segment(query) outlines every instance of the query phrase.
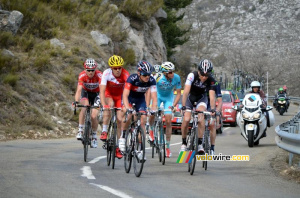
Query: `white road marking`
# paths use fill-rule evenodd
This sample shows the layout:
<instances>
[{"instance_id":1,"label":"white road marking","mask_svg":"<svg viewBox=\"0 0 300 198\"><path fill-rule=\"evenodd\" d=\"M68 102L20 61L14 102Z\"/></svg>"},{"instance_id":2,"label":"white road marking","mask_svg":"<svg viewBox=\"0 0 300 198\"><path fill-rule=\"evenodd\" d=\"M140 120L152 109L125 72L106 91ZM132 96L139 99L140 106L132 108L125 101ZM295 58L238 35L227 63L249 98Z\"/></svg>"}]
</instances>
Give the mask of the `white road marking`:
<instances>
[{"instance_id":1,"label":"white road marking","mask_svg":"<svg viewBox=\"0 0 300 198\"><path fill-rule=\"evenodd\" d=\"M93 164L101 160L102 159L106 158L108 156L100 156L96 158L95 158L87 163L92 163Z\"/></svg>"},{"instance_id":2,"label":"white road marking","mask_svg":"<svg viewBox=\"0 0 300 198\"><path fill-rule=\"evenodd\" d=\"M123 198L132 198L132 197L120 191L114 189L107 186L100 185L92 183L90 183L90 184L98 187L117 196Z\"/></svg>"},{"instance_id":3,"label":"white road marking","mask_svg":"<svg viewBox=\"0 0 300 198\"><path fill-rule=\"evenodd\" d=\"M87 177L87 179L96 179L92 173L91 168L90 166L85 166L81 168L83 174L80 176L85 177Z\"/></svg>"}]
</instances>

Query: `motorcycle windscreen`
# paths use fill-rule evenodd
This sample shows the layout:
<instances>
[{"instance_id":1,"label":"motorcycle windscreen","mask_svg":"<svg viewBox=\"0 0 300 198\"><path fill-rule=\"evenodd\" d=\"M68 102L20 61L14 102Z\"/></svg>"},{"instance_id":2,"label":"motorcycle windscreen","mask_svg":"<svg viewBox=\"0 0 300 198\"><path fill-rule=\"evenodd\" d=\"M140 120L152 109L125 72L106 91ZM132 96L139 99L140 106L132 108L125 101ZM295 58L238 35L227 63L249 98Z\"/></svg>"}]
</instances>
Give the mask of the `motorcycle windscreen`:
<instances>
[{"instance_id":1,"label":"motorcycle windscreen","mask_svg":"<svg viewBox=\"0 0 300 198\"><path fill-rule=\"evenodd\" d=\"M261 96L260 98L259 94L253 93L249 93L247 94L246 94L244 98L242 103L243 103L244 106L252 108L260 106L262 103Z\"/></svg>"}]
</instances>

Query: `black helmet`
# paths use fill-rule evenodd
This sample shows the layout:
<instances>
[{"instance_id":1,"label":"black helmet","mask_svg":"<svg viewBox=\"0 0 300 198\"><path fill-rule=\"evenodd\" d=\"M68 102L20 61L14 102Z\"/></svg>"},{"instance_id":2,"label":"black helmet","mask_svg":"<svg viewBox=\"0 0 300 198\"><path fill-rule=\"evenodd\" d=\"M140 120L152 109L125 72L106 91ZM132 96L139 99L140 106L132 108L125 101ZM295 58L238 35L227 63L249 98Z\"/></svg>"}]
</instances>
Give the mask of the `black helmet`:
<instances>
[{"instance_id":1,"label":"black helmet","mask_svg":"<svg viewBox=\"0 0 300 198\"><path fill-rule=\"evenodd\" d=\"M204 60L201 60L198 66L198 70L199 70L201 74L205 74L210 73L213 71L213 65L210 60L206 59L202 59Z\"/></svg>"}]
</instances>

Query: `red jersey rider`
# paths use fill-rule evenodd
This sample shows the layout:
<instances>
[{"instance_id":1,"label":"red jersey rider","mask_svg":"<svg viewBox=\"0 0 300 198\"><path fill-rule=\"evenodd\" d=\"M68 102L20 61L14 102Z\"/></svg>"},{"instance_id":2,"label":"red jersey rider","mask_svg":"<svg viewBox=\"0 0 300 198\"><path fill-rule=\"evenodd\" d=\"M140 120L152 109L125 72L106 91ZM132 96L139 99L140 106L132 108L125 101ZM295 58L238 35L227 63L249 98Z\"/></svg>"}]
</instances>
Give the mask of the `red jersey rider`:
<instances>
[{"instance_id":1,"label":"red jersey rider","mask_svg":"<svg viewBox=\"0 0 300 198\"><path fill-rule=\"evenodd\" d=\"M75 102L84 105L90 105L99 106L100 104L100 99L99 95L100 89L99 85L101 81L102 73L101 71L97 70L96 71L97 63L94 59L88 58L84 63L84 68L86 69L82 71L79 75L77 89L75 96ZM99 111L98 109L92 109L91 119L92 121L92 132L93 130L91 147L97 148L97 133L98 123L97 118ZM77 136L76 136L78 140L81 140L84 127L84 121L86 109L82 108L79 115L79 127Z\"/></svg>"}]
</instances>

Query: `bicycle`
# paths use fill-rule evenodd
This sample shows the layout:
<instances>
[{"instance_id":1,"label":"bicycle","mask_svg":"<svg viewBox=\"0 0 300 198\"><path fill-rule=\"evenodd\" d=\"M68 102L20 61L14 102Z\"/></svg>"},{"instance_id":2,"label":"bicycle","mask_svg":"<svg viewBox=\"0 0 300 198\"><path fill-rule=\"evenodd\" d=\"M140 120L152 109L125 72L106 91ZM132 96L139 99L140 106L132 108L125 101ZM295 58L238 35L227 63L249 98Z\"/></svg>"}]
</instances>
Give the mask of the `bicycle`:
<instances>
[{"instance_id":1,"label":"bicycle","mask_svg":"<svg viewBox=\"0 0 300 198\"><path fill-rule=\"evenodd\" d=\"M117 143L117 110L120 110L120 108L119 108L113 107L115 108L110 108L110 110L112 113L112 117L111 117L107 133L107 138L102 147L102 148L107 150L107 166L110 166L111 161L112 163L112 169L114 169L115 163L115 158Z\"/></svg>"},{"instance_id":2,"label":"bicycle","mask_svg":"<svg viewBox=\"0 0 300 198\"><path fill-rule=\"evenodd\" d=\"M74 115L76 115L76 107L79 107L86 108L85 121L85 126L84 133L82 138L82 142L84 150L84 161L86 162L88 154L88 146L89 144L92 149L91 144L91 140L90 136L92 135L91 118L91 109L98 108L100 107L98 106L85 105L77 104L75 102L74 107Z\"/></svg>"},{"instance_id":3,"label":"bicycle","mask_svg":"<svg viewBox=\"0 0 300 198\"><path fill-rule=\"evenodd\" d=\"M206 122L207 120L206 121L206 116L211 114L211 112L203 111L192 110L192 119L193 117L192 127L187 136L187 147L189 151L193 151L194 153L193 157L191 162L188 163L188 173L189 171L192 176L194 172L197 159L196 155L198 151L198 115L199 113L203 113L205 117L204 116ZM206 123L205 121L205 135L208 129L208 133L209 135L209 130L207 126L206 128ZM194 104L194 110L196 106Z\"/></svg>"},{"instance_id":4,"label":"bicycle","mask_svg":"<svg viewBox=\"0 0 300 198\"><path fill-rule=\"evenodd\" d=\"M204 150L205 154L211 155L211 154L210 145L211 147L210 140L210 134L209 125L213 120L215 117L216 116L211 116L211 112L208 112L204 111L203 114L204 112L205 126L205 130L203 138L203 142ZM202 167L206 169L204 170L207 170L207 160L202 162ZM210 118L210 121L207 120Z\"/></svg>"},{"instance_id":5,"label":"bicycle","mask_svg":"<svg viewBox=\"0 0 300 198\"><path fill-rule=\"evenodd\" d=\"M144 113L136 112L135 110L127 110L126 114L125 115L125 121L123 122L127 122L127 117L130 112L132 115L132 122L129 128L126 132L125 139L125 143L124 162L125 172L128 173L130 172L132 161L133 159L134 174L135 172L136 178L140 176L142 172L145 160L145 134L143 129L141 126L141 117L142 113L144 116ZM142 160L138 159L138 155L142 150ZM136 121L134 118L134 113L137 117ZM133 109L135 105L133 103ZM140 141L139 139L140 136Z\"/></svg>"},{"instance_id":6,"label":"bicycle","mask_svg":"<svg viewBox=\"0 0 300 198\"><path fill-rule=\"evenodd\" d=\"M155 149L157 154L158 152L159 161L160 163L161 161L163 166L165 163L166 154L165 147L165 136L163 126L163 120L162 122L163 115L163 111L164 110L160 109L155 113L155 118L154 127L155 125L154 132L154 141L152 145L152 158L154 158L154 151ZM150 141L149 142L150 144Z\"/></svg>"}]
</instances>

